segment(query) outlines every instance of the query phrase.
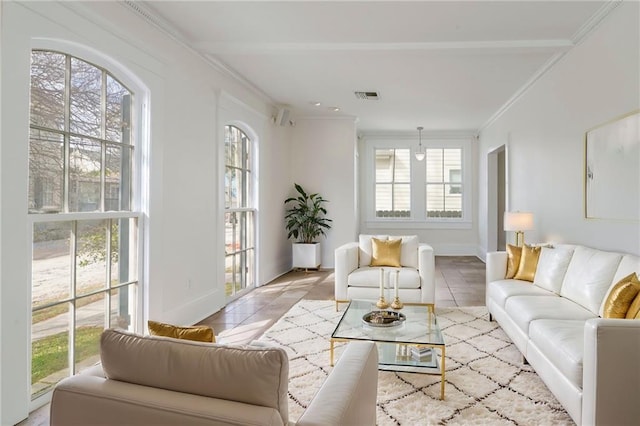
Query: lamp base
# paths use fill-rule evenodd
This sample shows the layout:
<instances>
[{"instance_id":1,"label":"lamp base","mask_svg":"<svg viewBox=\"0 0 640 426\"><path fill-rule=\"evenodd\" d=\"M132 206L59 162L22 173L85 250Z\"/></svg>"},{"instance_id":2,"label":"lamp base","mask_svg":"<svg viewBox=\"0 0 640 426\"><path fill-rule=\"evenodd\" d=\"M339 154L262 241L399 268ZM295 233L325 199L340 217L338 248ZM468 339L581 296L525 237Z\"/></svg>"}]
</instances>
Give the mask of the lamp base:
<instances>
[{"instance_id":1,"label":"lamp base","mask_svg":"<svg viewBox=\"0 0 640 426\"><path fill-rule=\"evenodd\" d=\"M524 232L522 231L516 231L515 234L515 240L516 246L521 247L524 245Z\"/></svg>"}]
</instances>

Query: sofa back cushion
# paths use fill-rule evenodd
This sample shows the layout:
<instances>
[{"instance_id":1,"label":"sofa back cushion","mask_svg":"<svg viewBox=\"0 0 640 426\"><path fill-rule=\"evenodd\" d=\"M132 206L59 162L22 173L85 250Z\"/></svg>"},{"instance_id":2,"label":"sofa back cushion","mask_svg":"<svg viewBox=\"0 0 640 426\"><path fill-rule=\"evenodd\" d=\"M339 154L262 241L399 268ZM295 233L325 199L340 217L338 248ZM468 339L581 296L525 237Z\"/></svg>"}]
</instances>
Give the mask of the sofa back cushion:
<instances>
[{"instance_id":1,"label":"sofa back cushion","mask_svg":"<svg viewBox=\"0 0 640 426\"><path fill-rule=\"evenodd\" d=\"M377 235L359 234L359 267L363 267L370 266L372 258L372 238L384 241L388 239L388 235Z\"/></svg>"},{"instance_id":2,"label":"sofa back cushion","mask_svg":"<svg viewBox=\"0 0 640 426\"><path fill-rule=\"evenodd\" d=\"M604 297L612 283L622 257L619 253L603 251L581 246L576 246L561 288L561 295L579 304L598 316Z\"/></svg>"},{"instance_id":3,"label":"sofa back cushion","mask_svg":"<svg viewBox=\"0 0 640 426\"><path fill-rule=\"evenodd\" d=\"M405 267L418 268L418 253L419 241L417 235L397 236L360 234L359 237L359 267L366 267L371 265L372 255L372 243L371 238L375 238L384 241L389 239L393 240L402 239L400 259L400 266Z\"/></svg>"},{"instance_id":4,"label":"sofa back cushion","mask_svg":"<svg viewBox=\"0 0 640 426\"><path fill-rule=\"evenodd\" d=\"M534 279L533 284L549 291L559 294L561 290L562 284L567 270L574 251L574 249L561 247L556 248L546 247L542 247Z\"/></svg>"},{"instance_id":5,"label":"sofa back cushion","mask_svg":"<svg viewBox=\"0 0 640 426\"><path fill-rule=\"evenodd\" d=\"M288 356L282 348L274 347L237 347L208 343L195 342L155 336L143 336L118 330L109 329L104 331L101 337L101 363L107 378L152 387L263 406L273 408L279 411L286 425L288 420Z\"/></svg>"},{"instance_id":6,"label":"sofa back cushion","mask_svg":"<svg viewBox=\"0 0 640 426\"><path fill-rule=\"evenodd\" d=\"M406 236L389 236L390 240L402 239L401 247L401 251L400 262L402 267L418 268L418 253L419 241L417 235L410 235Z\"/></svg>"},{"instance_id":7,"label":"sofa back cushion","mask_svg":"<svg viewBox=\"0 0 640 426\"><path fill-rule=\"evenodd\" d=\"M640 277L640 257L632 255L626 254L623 255L619 265L613 278L612 283L603 299L599 314L602 317L604 317L604 306L607 298L609 294L612 290L616 283L617 283L623 278L635 272Z\"/></svg>"}]
</instances>

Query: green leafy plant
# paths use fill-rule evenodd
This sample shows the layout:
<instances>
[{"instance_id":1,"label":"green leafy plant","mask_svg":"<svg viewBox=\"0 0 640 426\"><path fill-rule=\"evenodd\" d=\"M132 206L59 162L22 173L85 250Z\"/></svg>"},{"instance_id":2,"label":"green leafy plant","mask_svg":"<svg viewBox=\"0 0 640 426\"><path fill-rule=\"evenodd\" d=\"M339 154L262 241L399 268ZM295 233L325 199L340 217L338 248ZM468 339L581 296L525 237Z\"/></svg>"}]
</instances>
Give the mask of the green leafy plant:
<instances>
[{"instance_id":1,"label":"green leafy plant","mask_svg":"<svg viewBox=\"0 0 640 426\"><path fill-rule=\"evenodd\" d=\"M327 201L322 196L317 193L308 194L299 184L293 183L298 194L297 196L288 198L284 202L287 207L285 218L286 222L287 237L292 238L302 243L314 243L317 237L326 235L326 231L331 228L330 224L332 220L325 217L327 211L324 206Z\"/></svg>"}]
</instances>

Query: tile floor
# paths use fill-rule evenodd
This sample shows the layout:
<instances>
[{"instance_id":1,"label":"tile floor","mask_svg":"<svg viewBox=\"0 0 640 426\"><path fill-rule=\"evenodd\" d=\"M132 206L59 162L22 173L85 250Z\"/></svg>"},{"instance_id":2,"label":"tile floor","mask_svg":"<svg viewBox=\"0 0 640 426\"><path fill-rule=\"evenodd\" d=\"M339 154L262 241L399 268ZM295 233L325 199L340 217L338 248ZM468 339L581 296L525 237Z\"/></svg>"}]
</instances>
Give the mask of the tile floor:
<instances>
[{"instance_id":1,"label":"tile floor","mask_svg":"<svg viewBox=\"0 0 640 426\"><path fill-rule=\"evenodd\" d=\"M333 270L325 271L292 271L234 301L218 312L202 320L199 324L212 325L219 340L225 343L246 343L258 337L301 299L332 300L334 292ZM435 261L436 299L436 306L476 306L485 304L485 264L474 256L437 256ZM31 413L29 417L17 426L49 426L49 406L46 405Z\"/></svg>"},{"instance_id":2,"label":"tile floor","mask_svg":"<svg viewBox=\"0 0 640 426\"><path fill-rule=\"evenodd\" d=\"M225 343L246 343L258 337L301 299L333 300L334 289L333 270L329 271L296 271L288 273L257 289L229 304L225 308L200 322L213 327L218 338ZM476 257L466 256L455 256L449 257L437 256L435 272L436 288L436 306L468 306L485 305L485 264Z\"/></svg>"}]
</instances>

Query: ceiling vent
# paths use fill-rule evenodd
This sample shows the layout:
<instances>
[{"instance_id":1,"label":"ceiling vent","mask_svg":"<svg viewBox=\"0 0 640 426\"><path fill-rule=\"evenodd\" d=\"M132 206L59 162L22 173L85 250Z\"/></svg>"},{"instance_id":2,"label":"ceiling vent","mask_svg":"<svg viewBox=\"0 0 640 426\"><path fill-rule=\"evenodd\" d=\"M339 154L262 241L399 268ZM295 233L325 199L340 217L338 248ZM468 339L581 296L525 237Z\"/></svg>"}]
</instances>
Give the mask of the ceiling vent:
<instances>
[{"instance_id":1,"label":"ceiling vent","mask_svg":"<svg viewBox=\"0 0 640 426\"><path fill-rule=\"evenodd\" d=\"M372 91L356 91L355 94L356 98L366 100L379 100L380 98L378 92Z\"/></svg>"}]
</instances>

